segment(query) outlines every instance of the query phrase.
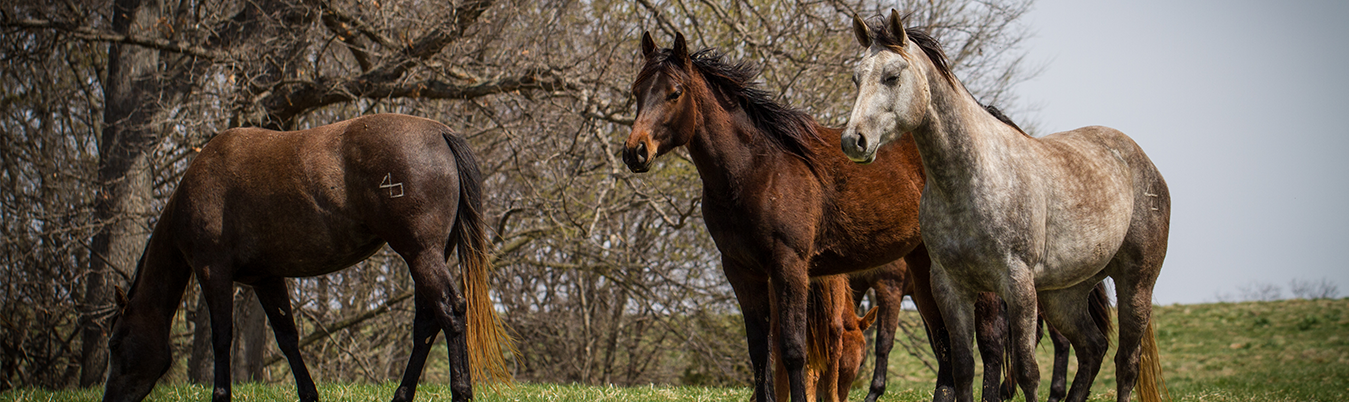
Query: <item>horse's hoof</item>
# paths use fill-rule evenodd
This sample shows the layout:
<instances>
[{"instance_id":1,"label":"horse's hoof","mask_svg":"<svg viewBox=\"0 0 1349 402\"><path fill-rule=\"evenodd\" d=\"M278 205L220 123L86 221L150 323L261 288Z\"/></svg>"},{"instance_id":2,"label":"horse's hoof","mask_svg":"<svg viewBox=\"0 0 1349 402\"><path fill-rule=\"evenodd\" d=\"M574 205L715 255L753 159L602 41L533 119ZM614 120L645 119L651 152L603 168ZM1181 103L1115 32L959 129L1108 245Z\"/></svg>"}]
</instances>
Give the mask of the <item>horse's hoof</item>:
<instances>
[{"instance_id":1,"label":"horse's hoof","mask_svg":"<svg viewBox=\"0 0 1349 402\"><path fill-rule=\"evenodd\" d=\"M949 387L939 387L934 393L933 398L933 402L951 402L955 401L955 393L953 389Z\"/></svg>"}]
</instances>

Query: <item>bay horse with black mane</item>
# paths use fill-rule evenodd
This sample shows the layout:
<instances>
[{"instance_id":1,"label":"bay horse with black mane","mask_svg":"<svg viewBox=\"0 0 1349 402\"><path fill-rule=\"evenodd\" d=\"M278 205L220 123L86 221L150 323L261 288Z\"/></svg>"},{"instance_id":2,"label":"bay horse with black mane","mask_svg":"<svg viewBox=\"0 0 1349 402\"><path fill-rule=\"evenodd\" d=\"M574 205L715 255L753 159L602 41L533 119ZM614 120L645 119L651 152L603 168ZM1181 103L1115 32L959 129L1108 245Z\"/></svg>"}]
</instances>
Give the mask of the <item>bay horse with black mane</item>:
<instances>
[{"instance_id":1,"label":"bay horse with black mane","mask_svg":"<svg viewBox=\"0 0 1349 402\"><path fill-rule=\"evenodd\" d=\"M164 208L141 257L129 291L118 296L120 308L109 339L110 359L104 402L141 401L172 363L169 337L170 324L190 278L195 275L209 309L215 365L213 401L231 400L230 360L233 288L235 282L252 285L269 319L281 350L288 359L301 401L318 401L318 393L301 357L285 278L323 275L361 262L387 244L407 262L415 287L414 348L394 401L412 401L424 362L439 331L447 333L453 401L472 400L472 379L510 380L502 354L513 347L488 298L487 277L490 248L482 215L482 178L474 156L465 141L440 122L405 115L383 114L367 116L302 131L282 132L253 128L229 129L210 141L190 165ZM446 258L457 249L464 293L457 290Z\"/></svg>"},{"instance_id":2,"label":"bay horse with black mane","mask_svg":"<svg viewBox=\"0 0 1349 402\"><path fill-rule=\"evenodd\" d=\"M887 162L865 167L848 162L839 149L839 131L821 126L803 112L779 105L751 83L757 72L745 65L728 65L711 49L690 54L682 34L677 34L672 48L658 49L648 32L642 36L643 66L631 88L637 99L637 116L623 149L623 160L632 172L648 172L658 156L685 145L703 183L702 211L706 225L721 254L722 267L741 307L753 370L756 402L775 401L768 369L770 322L776 314L781 334L777 341L789 378L792 401L805 401L807 301L812 278L862 271L904 258L915 277L914 301L930 330L939 362L938 388L952 386L944 326L927 282L928 262L918 226L918 200L925 178L915 144L906 139L880 149ZM869 401L880 394L873 386Z\"/></svg>"},{"instance_id":3,"label":"bay horse with black mane","mask_svg":"<svg viewBox=\"0 0 1349 402\"><path fill-rule=\"evenodd\" d=\"M878 153L886 143L915 141L928 179L921 198L920 216L925 243L932 255L932 286L950 330L958 401L972 401L973 360L971 347L973 301L979 292L996 292L1007 302L1017 379L1028 400L1035 400L1040 374L1033 354L1037 310L1070 341L1080 364L1066 399L1085 401L1110 343L1089 312L1089 293L1106 277L1114 279L1118 307L1117 400L1127 402L1136 386L1142 401L1159 401L1163 392L1151 318L1152 292L1166 254L1171 210L1168 186L1154 164L1131 138L1112 128L1092 126L1035 138L984 109L952 74L938 42L922 31L903 27L897 11L892 10L888 18L870 24L854 16L854 34L865 51L854 72L859 93L840 147L850 160L864 164L894 157Z\"/></svg>"}]
</instances>

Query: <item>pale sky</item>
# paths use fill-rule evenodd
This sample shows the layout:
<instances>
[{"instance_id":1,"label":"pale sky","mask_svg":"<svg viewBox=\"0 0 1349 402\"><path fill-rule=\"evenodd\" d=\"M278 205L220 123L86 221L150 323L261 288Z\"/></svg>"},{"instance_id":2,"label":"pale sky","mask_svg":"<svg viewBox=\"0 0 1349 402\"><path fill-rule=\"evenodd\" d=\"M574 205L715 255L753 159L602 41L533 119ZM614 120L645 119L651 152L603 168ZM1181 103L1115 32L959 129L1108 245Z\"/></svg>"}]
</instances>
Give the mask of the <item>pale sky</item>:
<instances>
[{"instance_id":1,"label":"pale sky","mask_svg":"<svg viewBox=\"0 0 1349 402\"><path fill-rule=\"evenodd\" d=\"M1039 77L1016 86L1016 91L1034 110L1012 118L1038 121L1041 135L1088 125L1110 125L1135 139L1156 164L1168 182L1173 204L1169 250L1153 299L1159 304L1211 302L1255 283L1279 285L1290 298L1289 280L1328 280L1338 285L1340 297L1349 296L1349 177L1349 23L1349 0L1244 1L1228 0L1178 1L1118 1L1038 0L1025 21L1036 35L1027 44L1030 60L1045 67Z\"/></svg>"}]
</instances>

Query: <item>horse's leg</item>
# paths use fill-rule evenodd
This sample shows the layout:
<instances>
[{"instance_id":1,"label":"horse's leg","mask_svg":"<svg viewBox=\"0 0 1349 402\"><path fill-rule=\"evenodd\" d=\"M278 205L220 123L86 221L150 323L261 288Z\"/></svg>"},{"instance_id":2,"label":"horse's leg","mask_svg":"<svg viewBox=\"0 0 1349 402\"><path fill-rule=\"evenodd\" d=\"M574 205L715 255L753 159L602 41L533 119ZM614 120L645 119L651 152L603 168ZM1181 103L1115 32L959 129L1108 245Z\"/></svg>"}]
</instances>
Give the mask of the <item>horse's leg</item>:
<instances>
[{"instance_id":1,"label":"horse's leg","mask_svg":"<svg viewBox=\"0 0 1349 402\"><path fill-rule=\"evenodd\" d=\"M233 305L233 280L226 275L210 274L214 271L229 272L228 267L212 264L197 270L199 283L211 317L212 345L214 360L214 370L212 400L216 402L230 401L232 396L231 383L231 347L233 331L232 313Z\"/></svg>"},{"instance_id":2,"label":"horse's leg","mask_svg":"<svg viewBox=\"0 0 1349 402\"><path fill-rule=\"evenodd\" d=\"M419 251L407 251L390 241L391 247L402 256L409 266L415 285L415 296L419 310L428 309L432 318L446 334L449 359L450 383L453 401L468 401L474 399L466 338L467 304L464 298L452 285L453 281L451 273L445 263L445 258L440 249L432 247ZM418 327L414 321L414 333L427 330Z\"/></svg>"},{"instance_id":3,"label":"horse's leg","mask_svg":"<svg viewBox=\"0 0 1349 402\"><path fill-rule=\"evenodd\" d=\"M1101 363L1108 347L1108 339L1097 326L1088 310L1088 295L1097 282L1092 279L1069 288L1039 292L1039 298L1049 325L1059 330L1070 342L1077 355L1078 368L1066 399L1075 402L1085 401L1089 394L1091 385L1099 371Z\"/></svg>"},{"instance_id":4,"label":"horse's leg","mask_svg":"<svg viewBox=\"0 0 1349 402\"><path fill-rule=\"evenodd\" d=\"M298 339L298 332L294 324L286 281L284 277L270 277L253 284L254 291L268 318L275 335L279 348L287 359L297 386L297 393L301 402L313 402L318 401L318 394L314 383L300 353Z\"/></svg>"},{"instance_id":5,"label":"horse's leg","mask_svg":"<svg viewBox=\"0 0 1349 402\"><path fill-rule=\"evenodd\" d=\"M414 400L416 388L427 358L434 342L441 329L437 324L433 313L430 309L425 307L426 303L415 301L415 313L412 332L412 336L414 343L413 349L400 384L395 391L392 401L397 402L405 402Z\"/></svg>"},{"instance_id":6,"label":"horse's leg","mask_svg":"<svg viewBox=\"0 0 1349 402\"><path fill-rule=\"evenodd\" d=\"M933 293L932 270L935 264L931 259L924 245L920 243L912 252L904 257L912 283L911 297L924 322L924 328L938 364L938 368L934 392L934 402L945 402L955 400L955 383L951 358L950 336L939 304ZM872 398L867 402L875 402Z\"/></svg>"},{"instance_id":7,"label":"horse's leg","mask_svg":"<svg viewBox=\"0 0 1349 402\"><path fill-rule=\"evenodd\" d=\"M1144 281L1115 278L1117 295L1119 343L1115 358L1117 377L1117 397L1119 402L1127 402L1139 380L1143 338L1153 335L1147 332L1151 313L1151 304L1154 276ZM1140 390L1141 393L1149 390Z\"/></svg>"},{"instance_id":8,"label":"horse's leg","mask_svg":"<svg viewBox=\"0 0 1349 402\"><path fill-rule=\"evenodd\" d=\"M952 367L953 389L943 389L939 387L933 401L947 401L953 399L959 402L973 402L972 385L974 374L974 362L972 346L974 330L973 326L975 294L961 286L941 266L939 262L933 260L931 272L932 291L938 304L949 335L950 363Z\"/></svg>"},{"instance_id":9,"label":"horse's leg","mask_svg":"<svg viewBox=\"0 0 1349 402\"><path fill-rule=\"evenodd\" d=\"M1053 370L1049 395L1048 402L1057 402L1062 400L1066 396L1067 388L1067 384L1066 379L1070 348L1070 344L1068 338L1066 337L1052 325L1046 325L1054 349Z\"/></svg>"},{"instance_id":10,"label":"horse's leg","mask_svg":"<svg viewBox=\"0 0 1349 402\"><path fill-rule=\"evenodd\" d=\"M1036 292L1033 276L1029 267L1022 264L1013 264L1008 268L1004 291L1001 296L1007 305L1007 317L1011 335L1013 364L1020 385L1027 401L1037 401L1040 378L1039 368L1034 356L1038 313Z\"/></svg>"},{"instance_id":11,"label":"horse's leg","mask_svg":"<svg viewBox=\"0 0 1349 402\"><path fill-rule=\"evenodd\" d=\"M878 310L879 319L876 325L875 348L875 364L873 376L865 402L875 402L886 391L886 379L888 371L888 357L893 347L906 284L903 282L906 278L880 274L872 285ZM935 302L931 301L930 290L924 304L931 309L935 310ZM881 269L902 271L903 262L894 262L900 266L885 267ZM924 266L925 273L928 267Z\"/></svg>"},{"instance_id":12,"label":"horse's leg","mask_svg":"<svg viewBox=\"0 0 1349 402\"><path fill-rule=\"evenodd\" d=\"M1005 348L1007 340L1007 325L1002 301L992 292L982 292L977 295L975 308L976 328L976 338L984 370L981 400L985 402L1001 402L1001 385Z\"/></svg>"},{"instance_id":13,"label":"horse's leg","mask_svg":"<svg viewBox=\"0 0 1349 402\"><path fill-rule=\"evenodd\" d=\"M795 250L791 250L785 247L775 253L777 264L770 274L770 281L777 296L780 356L788 372L792 402L806 402L805 368L807 361L807 300L810 286L805 264L799 257Z\"/></svg>"},{"instance_id":14,"label":"horse's leg","mask_svg":"<svg viewBox=\"0 0 1349 402\"><path fill-rule=\"evenodd\" d=\"M770 320L772 314L769 298L769 287L767 282L745 274L745 270L723 258L723 269L739 303L745 327L747 344L752 366L754 387L753 400L759 402L775 401L772 378L769 374L769 342Z\"/></svg>"},{"instance_id":15,"label":"horse's leg","mask_svg":"<svg viewBox=\"0 0 1349 402\"><path fill-rule=\"evenodd\" d=\"M807 382L813 384L813 388L806 391L816 396L816 402L838 402L839 388L846 386L840 383L845 339L847 326L842 321L846 319L857 320L856 316L850 300L845 297L843 292L847 291L842 278L823 279L816 286L827 287L826 291L820 292L818 299L819 306L811 309L818 308L825 312L825 316L819 317L813 312L807 315L812 319L822 319L827 320L825 324L807 323L818 328L828 328L815 335L827 338L822 341L817 339L812 342L824 342L826 356L824 369L817 373L814 380ZM845 318L845 314L852 317Z\"/></svg>"}]
</instances>

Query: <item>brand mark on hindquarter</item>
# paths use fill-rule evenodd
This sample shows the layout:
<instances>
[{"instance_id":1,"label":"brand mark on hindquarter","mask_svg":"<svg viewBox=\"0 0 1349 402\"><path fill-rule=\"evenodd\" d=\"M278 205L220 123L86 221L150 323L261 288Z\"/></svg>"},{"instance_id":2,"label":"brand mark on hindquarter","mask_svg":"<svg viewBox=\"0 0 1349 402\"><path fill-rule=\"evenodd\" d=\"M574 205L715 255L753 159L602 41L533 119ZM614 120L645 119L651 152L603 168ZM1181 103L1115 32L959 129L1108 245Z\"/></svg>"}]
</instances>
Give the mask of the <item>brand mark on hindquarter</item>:
<instances>
[{"instance_id":1,"label":"brand mark on hindquarter","mask_svg":"<svg viewBox=\"0 0 1349 402\"><path fill-rule=\"evenodd\" d=\"M389 194L390 198L398 198L404 196L403 184L400 182L394 184L391 173L387 173L382 182L380 183L379 188L384 189L389 189Z\"/></svg>"}]
</instances>

